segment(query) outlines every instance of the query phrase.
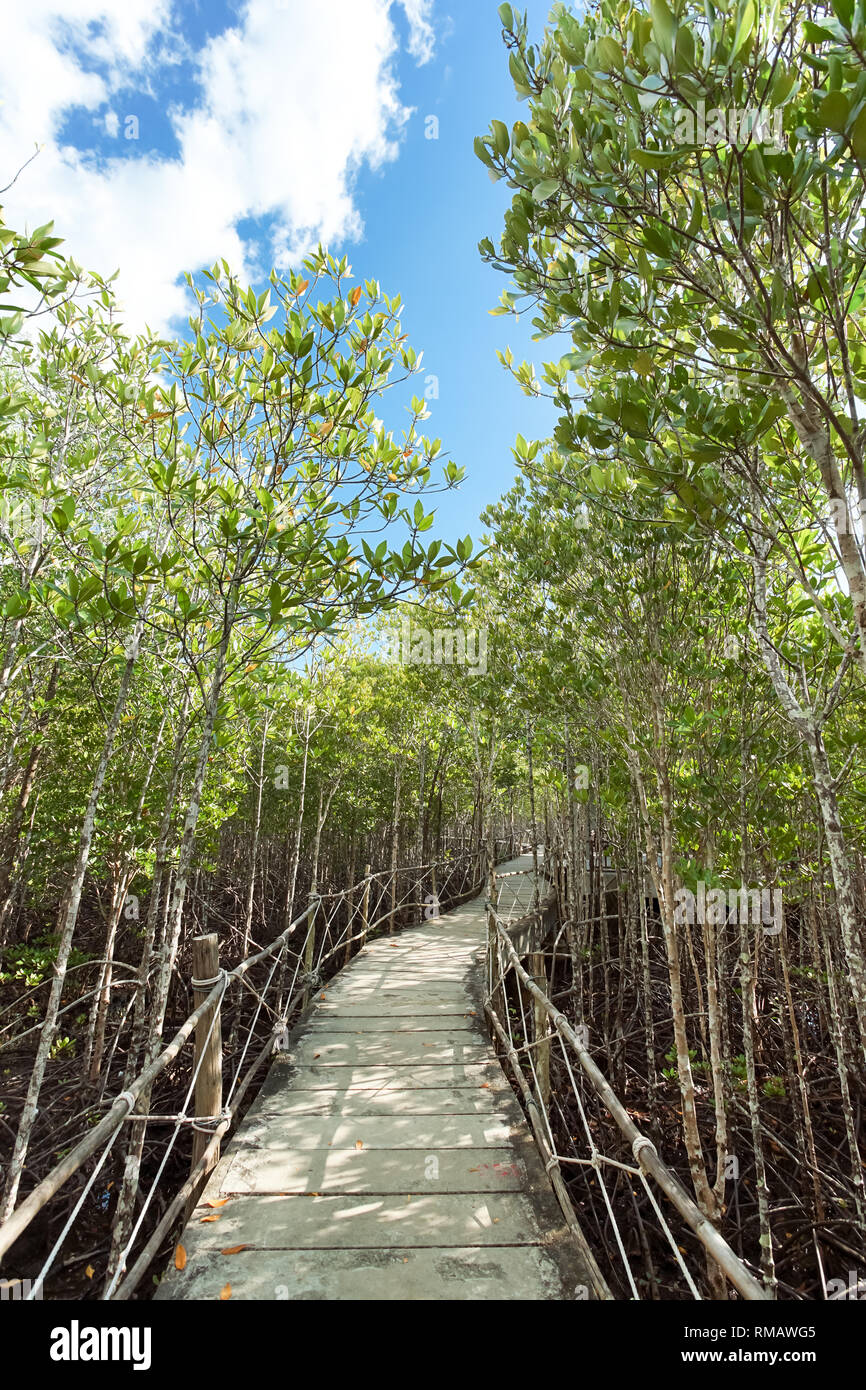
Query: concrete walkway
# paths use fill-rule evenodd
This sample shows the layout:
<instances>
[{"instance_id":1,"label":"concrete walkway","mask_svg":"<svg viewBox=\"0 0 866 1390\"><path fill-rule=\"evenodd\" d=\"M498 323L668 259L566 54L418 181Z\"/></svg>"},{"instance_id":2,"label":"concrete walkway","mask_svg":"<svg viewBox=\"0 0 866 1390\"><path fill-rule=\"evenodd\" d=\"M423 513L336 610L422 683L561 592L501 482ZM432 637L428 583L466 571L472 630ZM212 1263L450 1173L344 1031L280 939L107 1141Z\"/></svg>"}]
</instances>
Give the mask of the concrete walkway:
<instances>
[{"instance_id":1,"label":"concrete walkway","mask_svg":"<svg viewBox=\"0 0 866 1390\"><path fill-rule=\"evenodd\" d=\"M157 1299L216 1299L229 1283L231 1299L382 1300L570 1299L587 1297L588 1281L524 1119L488 1039L481 1004L486 923L483 896L439 918L370 944L322 992L315 1008L292 1036L290 1051L276 1056L260 1093L211 1178L181 1239L188 1256L185 1270L168 1269L157 1292ZM505 884L501 910L507 913L513 890L529 905L533 878L528 874ZM500 872L532 866L528 856L500 867Z\"/></svg>"}]
</instances>

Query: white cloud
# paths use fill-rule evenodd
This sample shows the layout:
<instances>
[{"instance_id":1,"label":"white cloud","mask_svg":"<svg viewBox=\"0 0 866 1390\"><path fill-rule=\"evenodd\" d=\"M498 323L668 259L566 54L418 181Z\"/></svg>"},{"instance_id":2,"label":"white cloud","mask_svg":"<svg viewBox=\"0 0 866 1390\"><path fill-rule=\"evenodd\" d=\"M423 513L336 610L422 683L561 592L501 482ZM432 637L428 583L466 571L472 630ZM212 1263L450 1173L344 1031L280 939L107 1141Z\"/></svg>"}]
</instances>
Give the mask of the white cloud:
<instances>
[{"instance_id":1,"label":"white cloud","mask_svg":"<svg viewBox=\"0 0 866 1390\"><path fill-rule=\"evenodd\" d=\"M408 48L410 53L420 63L425 63L432 58L435 44L435 34L430 20L431 0L403 0L403 5L410 27L410 31Z\"/></svg>"},{"instance_id":2,"label":"white cloud","mask_svg":"<svg viewBox=\"0 0 866 1390\"><path fill-rule=\"evenodd\" d=\"M241 272L254 270L258 255L285 264L319 241L335 244L361 235L362 221L353 194L353 177L364 164L375 168L396 157L399 135L411 111L401 101L394 70L399 40L391 16L396 0L248 0L234 25L191 54L169 0L32 0L7 12L0 62L0 185L9 181L39 143L45 147L3 199L12 225L34 225L52 218L75 260L104 274L121 267L118 289L131 323L162 328L187 310L186 290L177 277L223 257ZM168 113L178 147L171 156L153 152L145 102L137 111L135 93L157 91L161 66L183 54L195 63L199 80L182 104ZM67 113L76 106L90 112L93 122L119 141L109 158L97 161L59 139ZM409 25L408 52L421 64L433 51L432 0L399 0ZM269 247L245 247L237 230L242 218L269 218L276 229Z\"/></svg>"}]
</instances>

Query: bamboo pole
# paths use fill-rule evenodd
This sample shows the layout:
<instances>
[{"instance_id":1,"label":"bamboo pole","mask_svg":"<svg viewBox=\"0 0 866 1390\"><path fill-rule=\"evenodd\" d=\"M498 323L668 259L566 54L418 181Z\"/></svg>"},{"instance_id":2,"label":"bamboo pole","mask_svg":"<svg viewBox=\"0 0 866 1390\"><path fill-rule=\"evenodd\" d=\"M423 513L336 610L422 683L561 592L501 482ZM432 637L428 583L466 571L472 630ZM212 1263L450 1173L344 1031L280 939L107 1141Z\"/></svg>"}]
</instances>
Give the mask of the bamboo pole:
<instances>
[{"instance_id":1,"label":"bamboo pole","mask_svg":"<svg viewBox=\"0 0 866 1390\"><path fill-rule=\"evenodd\" d=\"M546 1010L537 998L533 996L533 1009L534 1037L537 1045L535 1051L535 1066L538 1082L539 1094L543 1110L548 1112L550 1097L550 1029ZM540 952L533 952L529 959L531 973L540 990L547 993L547 979L544 954Z\"/></svg>"},{"instance_id":2,"label":"bamboo pole","mask_svg":"<svg viewBox=\"0 0 866 1390\"><path fill-rule=\"evenodd\" d=\"M368 928L369 914L369 904L371 884L371 864L367 863L365 867L365 879L361 913L362 928L361 933L361 940L359 951L364 949L366 942L366 937Z\"/></svg>"}]
</instances>

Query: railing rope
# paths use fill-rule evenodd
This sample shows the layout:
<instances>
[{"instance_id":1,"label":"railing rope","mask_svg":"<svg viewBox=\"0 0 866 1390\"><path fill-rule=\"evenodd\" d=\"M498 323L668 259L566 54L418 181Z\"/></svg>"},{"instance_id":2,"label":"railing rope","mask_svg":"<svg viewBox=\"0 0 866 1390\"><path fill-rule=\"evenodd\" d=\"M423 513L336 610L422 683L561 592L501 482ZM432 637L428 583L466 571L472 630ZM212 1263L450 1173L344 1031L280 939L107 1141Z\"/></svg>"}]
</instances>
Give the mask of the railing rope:
<instances>
[{"instance_id":1,"label":"railing rope","mask_svg":"<svg viewBox=\"0 0 866 1390\"><path fill-rule=\"evenodd\" d=\"M438 864L372 873L368 863L361 883L324 896L314 891L304 911L272 942L228 971L219 968L217 935L211 934L193 939L193 1010L171 1039L114 1100L99 1121L30 1192L0 1228L0 1259L6 1254L44 1207L95 1154L100 1156L42 1271L49 1269L125 1122L170 1124L171 1130L157 1179L183 1126L194 1130L190 1176L171 1200L128 1274L121 1260L102 1297L129 1298L163 1239L219 1159L220 1143L257 1071L283 1037L300 998L306 1006L326 964L347 962L356 943L361 950L371 934L403 908L424 919L424 885L432 881L435 898L460 899L481 887L477 874L482 861L469 849ZM132 1114L141 1098L150 1095L155 1081L178 1057L192 1038L195 1046L189 1096L179 1115ZM244 1025L243 1042L224 1103L221 1011L231 985L238 984L230 995L238 1004L248 993L257 1001L249 1026ZM272 1024L264 1045L241 1080L241 1072L264 1009ZM153 1183L123 1252L124 1261L133 1245L157 1186ZM265 983L245 979L251 969L270 961ZM398 901L395 889L401 875L407 891ZM375 911L371 913L371 893L374 882L378 890ZM306 934L294 945L295 933L306 924ZM265 997L273 985L276 995L271 1006ZM186 1113L194 1089L193 1113Z\"/></svg>"},{"instance_id":2,"label":"railing rope","mask_svg":"<svg viewBox=\"0 0 866 1390\"><path fill-rule=\"evenodd\" d=\"M515 920L505 922L498 911L492 911L497 931L489 936L488 991L485 1009L498 1038L505 1048L522 1092L529 1088L535 1105L547 1123L545 1069L538 1056L530 1060L538 1095L531 1092L506 1026L496 1003L509 972L532 1000L531 1021L527 1019L527 1033L532 1029L533 1049L536 1053L541 1019L548 1020L560 1042L580 1106L579 1092L567 1058L570 1051L576 1058L583 1074L630 1146L642 1183L647 1175L657 1184L734 1287L746 1300L767 1301L770 1297L686 1191L679 1179L661 1158L651 1140L640 1131L588 1051L582 1038L549 998L533 974L526 970L507 930L515 930ZM661 1223L681 1267L682 1257L659 1211ZM635 1288L610 1207L609 1212L625 1263L631 1288ZM521 922L533 918L540 924L541 910L528 911ZM593 1146L592 1167L601 1161ZM691 1276L686 1272L687 1282L697 1296ZM534 1131L538 1131L532 1112L528 1110ZM551 1149L552 1160L557 1161L559 1156ZM545 1139L542 1153L551 1141ZM653 1207L656 1202L647 1188ZM607 1201L606 1188L600 1187Z\"/></svg>"},{"instance_id":3,"label":"railing rope","mask_svg":"<svg viewBox=\"0 0 866 1390\"><path fill-rule=\"evenodd\" d=\"M272 944L240 964L221 978L179 1028L170 1042L142 1071L130 1087L116 1097L106 1115L33 1190L0 1227L0 1259L44 1206L91 1156L108 1140L134 1107L139 1097L176 1058L209 1007L219 1000L227 982L240 978L254 965L274 954L305 919L310 911L310 907Z\"/></svg>"}]
</instances>

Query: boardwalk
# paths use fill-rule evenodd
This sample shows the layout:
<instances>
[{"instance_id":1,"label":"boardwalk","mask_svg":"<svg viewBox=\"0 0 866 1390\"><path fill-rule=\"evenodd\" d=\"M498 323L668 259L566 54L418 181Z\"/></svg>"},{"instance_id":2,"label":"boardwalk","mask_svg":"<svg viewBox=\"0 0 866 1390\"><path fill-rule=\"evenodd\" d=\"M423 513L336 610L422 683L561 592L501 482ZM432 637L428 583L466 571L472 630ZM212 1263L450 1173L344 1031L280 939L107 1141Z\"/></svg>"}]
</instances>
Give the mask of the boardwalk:
<instances>
[{"instance_id":1,"label":"boardwalk","mask_svg":"<svg viewBox=\"0 0 866 1390\"><path fill-rule=\"evenodd\" d=\"M322 993L314 1010L291 1038L291 1050L277 1057L256 1100L212 1177L181 1239L188 1256L184 1271L168 1270L155 1297L162 1299L217 1299L228 1284L231 1299L384 1300L567 1299L586 1297L587 1279L523 1117L489 1043L481 1003L486 923L482 897L396 937L374 940ZM532 879L512 879L527 903ZM529 867L529 856L501 869Z\"/></svg>"}]
</instances>

